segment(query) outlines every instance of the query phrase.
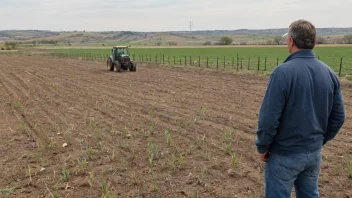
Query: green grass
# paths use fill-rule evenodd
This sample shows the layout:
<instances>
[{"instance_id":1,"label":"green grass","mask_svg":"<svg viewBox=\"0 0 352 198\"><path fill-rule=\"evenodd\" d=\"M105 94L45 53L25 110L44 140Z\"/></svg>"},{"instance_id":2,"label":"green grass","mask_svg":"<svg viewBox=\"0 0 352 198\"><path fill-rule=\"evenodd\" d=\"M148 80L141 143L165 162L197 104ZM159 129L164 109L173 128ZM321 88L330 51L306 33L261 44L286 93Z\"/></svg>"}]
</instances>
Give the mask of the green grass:
<instances>
[{"instance_id":1,"label":"green grass","mask_svg":"<svg viewBox=\"0 0 352 198\"><path fill-rule=\"evenodd\" d=\"M265 56L266 58L266 66L268 71L272 70L277 64L277 59L279 64L283 62L287 57L289 55L286 47L239 47L227 48L217 47L215 48L130 48L130 53L132 58L137 61L142 61L142 57L144 62L148 59L149 62L156 63L164 62L164 64L168 64L169 59L171 64L180 64L185 65L185 59L186 61L186 65L194 64L194 66L198 66L200 57L200 63L202 67L206 67L208 58L208 66L223 68L225 59L225 67L229 68L230 67L237 68L237 53L239 58L238 61L240 67L242 58L242 68L246 69L257 70L258 68L258 57L260 57L259 64L259 68L261 71L265 70ZM335 73L339 71L340 59L343 58L343 74L347 73L351 74L352 70L345 70L348 69L352 69L352 47L321 47L317 46L314 50L315 54L324 62L334 69ZM68 54L74 57L81 56L84 54L89 57L95 56L98 59L105 60L111 53L111 49L56 49L52 51L59 53Z\"/></svg>"}]
</instances>

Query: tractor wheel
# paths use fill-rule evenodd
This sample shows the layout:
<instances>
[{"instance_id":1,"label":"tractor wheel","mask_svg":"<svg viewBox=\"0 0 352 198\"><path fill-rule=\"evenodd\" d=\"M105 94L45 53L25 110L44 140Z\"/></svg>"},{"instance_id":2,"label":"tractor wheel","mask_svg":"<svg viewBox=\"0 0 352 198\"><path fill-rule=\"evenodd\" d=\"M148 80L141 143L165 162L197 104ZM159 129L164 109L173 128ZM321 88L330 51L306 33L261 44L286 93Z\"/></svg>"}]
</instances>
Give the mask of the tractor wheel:
<instances>
[{"instance_id":1,"label":"tractor wheel","mask_svg":"<svg viewBox=\"0 0 352 198\"><path fill-rule=\"evenodd\" d=\"M107 64L110 64L108 65L107 66L110 71L112 71L114 70L114 65L111 59L112 58L108 58Z\"/></svg>"},{"instance_id":2,"label":"tractor wheel","mask_svg":"<svg viewBox=\"0 0 352 198\"><path fill-rule=\"evenodd\" d=\"M130 71L136 72L136 63L132 62L131 61Z\"/></svg>"},{"instance_id":3,"label":"tractor wheel","mask_svg":"<svg viewBox=\"0 0 352 198\"><path fill-rule=\"evenodd\" d=\"M117 72L121 72L121 69L122 67L120 63L116 63L118 64L115 64L116 70Z\"/></svg>"}]
</instances>

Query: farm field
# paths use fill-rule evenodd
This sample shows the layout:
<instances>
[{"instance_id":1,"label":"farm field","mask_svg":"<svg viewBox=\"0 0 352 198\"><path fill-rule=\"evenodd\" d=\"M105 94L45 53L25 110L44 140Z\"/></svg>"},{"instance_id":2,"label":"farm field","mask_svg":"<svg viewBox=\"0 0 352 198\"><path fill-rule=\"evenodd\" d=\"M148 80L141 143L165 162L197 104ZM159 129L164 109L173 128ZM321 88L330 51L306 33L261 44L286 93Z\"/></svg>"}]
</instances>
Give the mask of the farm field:
<instances>
[{"instance_id":1,"label":"farm field","mask_svg":"<svg viewBox=\"0 0 352 198\"><path fill-rule=\"evenodd\" d=\"M243 69L258 70L258 61L259 63L259 70L265 70L272 71L278 63L282 63L288 56L288 52L286 47L226 47L196 48L130 48L131 56L138 61L157 63L163 62L167 65L170 61L170 64L189 64L199 65L199 59L201 66L205 67L208 61L209 67L224 67L224 62L226 67L237 67L237 54L239 58L238 61L239 68L242 62ZM316 55L324 62L330 66L337 73L339 72L341 60L343 62L341 75L352 74L352 46L317 46L314 51ZM107 55L111 54L111 49L52 49L53 52L65 54L69 54L72 56L80 56L84 53L91 55L99 55L99 57L107 57Z\"/></svg>"},{"instance_id":2,"label":"farm field","mask_svg":"<svg viewBox=\"0 0 352 198\"><path fill-rule=\"evenodd\" d=\"M268 77L250 72L228 72L202 68L163 66L145 63L137 65L137 72L125 72L119 73L106 71L105 61L88 61L56 57L24 56L20 57L0 55L0 170L0 197L191 197L221 197L256 198L263 197L263 172L264 164L258 158L255 145L257 118L262 99L265 93ZM342 81L344 100L346 105L347 119L343 128L337 137L324 147L322 170L319 184L321 197L352 197L352 180L348 178L348 163L352 158L352 85L348 82ZM285 56L284 48L280 53ZM264 51L252 51L259 54ZM271 53L279 52L272 49Z\"/></svg>"}]
</instances>

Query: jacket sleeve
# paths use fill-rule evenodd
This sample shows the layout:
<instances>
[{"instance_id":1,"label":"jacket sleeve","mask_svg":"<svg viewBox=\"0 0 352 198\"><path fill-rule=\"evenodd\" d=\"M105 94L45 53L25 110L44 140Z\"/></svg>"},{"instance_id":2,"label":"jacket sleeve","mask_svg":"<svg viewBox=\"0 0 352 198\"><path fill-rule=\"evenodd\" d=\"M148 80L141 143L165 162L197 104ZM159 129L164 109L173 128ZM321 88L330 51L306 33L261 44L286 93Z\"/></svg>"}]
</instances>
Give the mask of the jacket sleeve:
<instances>
[{"instance_id":1,"label":"jacket sleeve","mask_svg":"<svg viewBox=\"0 0 352 198\"><path fill-rule=\"evenodd\" d=\"M259 153L265 153L270 147L277 133L277 130L279 126L279 122L281 114L284 109L286 101L287 90L283 79L285 79L282 73L278 72L273 73L270 78L267 89L266 93L263 100L259 115L258 124L256 145Z\"/></svg>"},{"instance_id":2,"label":"jacket sleeve","mask_svg":"<svg viewBox=\"0 0 352 198\"><path fill-rule=\"evenodd\" d=\"M341 89L339 84L337 90L335 93L333 100L333 104L331 112L328 119L328 124L326 132L324 136L324 145L335 137L343 125L345 120L345 114L344 103Z\"/></svg>"}]
</instances>

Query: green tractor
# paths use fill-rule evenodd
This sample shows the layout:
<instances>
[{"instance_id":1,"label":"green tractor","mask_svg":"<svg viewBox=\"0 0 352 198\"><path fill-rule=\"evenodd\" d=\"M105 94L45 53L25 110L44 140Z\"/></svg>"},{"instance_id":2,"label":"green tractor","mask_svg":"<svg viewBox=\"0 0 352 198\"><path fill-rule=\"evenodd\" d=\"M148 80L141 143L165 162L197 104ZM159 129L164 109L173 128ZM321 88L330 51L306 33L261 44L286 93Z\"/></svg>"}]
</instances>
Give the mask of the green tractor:
<instances>
[{"instance_id":1,"label":"green tractor","mask_svg":"<svg viewBox=\"0 0 352 198\"><path fill-rule=\"evenodd\" d=\"M107 68L111 71L121 72L121 70L128 70L135 72L136 70L136 63L130 60L129 51L127 46L116 46L112 48L112 55L108 58L107 63Z\"/></svg>"}]
</instances>

